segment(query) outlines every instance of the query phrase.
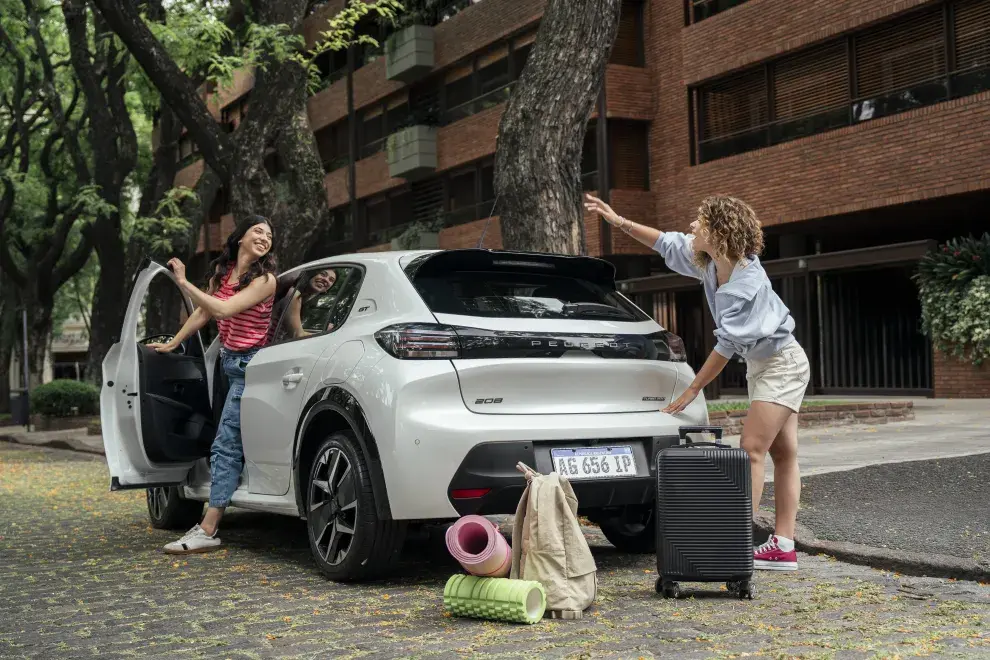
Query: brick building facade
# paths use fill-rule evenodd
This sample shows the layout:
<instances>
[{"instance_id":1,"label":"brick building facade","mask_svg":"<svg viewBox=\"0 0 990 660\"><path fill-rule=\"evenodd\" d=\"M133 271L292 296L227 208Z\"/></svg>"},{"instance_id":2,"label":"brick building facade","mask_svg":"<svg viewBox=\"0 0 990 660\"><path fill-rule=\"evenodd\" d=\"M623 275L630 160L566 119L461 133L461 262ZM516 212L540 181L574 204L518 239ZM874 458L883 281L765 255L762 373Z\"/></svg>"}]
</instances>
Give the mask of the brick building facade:
<instances>
[{"instance_id":1,"label":"brick building facade","mask_svg":"<svg viewBox=\"0 0 990 660\"><path fill-rule=\"evenodd\" d=\"M662 229L685 229L700 199L713 192L733 193L754 205L767 229L767 268L799 323L798 335L812 357L815 391L825 393L882 392L986 396L982 385L946 387L945 382L982 383L937 359L918 330L919 310L910 275L917 258L935 241L990 228L985 212L990 197L990 31L990 0L624 0L622 20L598 107L589 126L582 166L584 187L606 196L619 213ZM474 247L485 230L485 247L500 248L498 218L494 216L493 158L498 121L538 30L544 0L454 0L431 28L433 65L391 79L387 49L362 46L323 57L324 88L309 99L309 117L326 169L326 189L335 220L312 256L391 248L392 240L415 231L436 233L440 248ZM588 253L613 260L635 300L688 340L692 360L699 363L711 346L710 325L696 286L666 272L657 256L591 217L585 218ZM418 166L414 176L397 176L390 136L420 123L431 128L412 148ZM251 76L244 74L210 104L219 120L235 126L250 96ZM214 250L232 225L221 198L213 209L209 240ZM310 42L343 1L332 0L304 26ZM202 172L192 145L179 151L191 162L178 179L188 186ZM742 366L736 364L720 380L721 391L742 390ZM362 29L384 40L383 28L370 24Z\"/></svg>"}]
</instances>

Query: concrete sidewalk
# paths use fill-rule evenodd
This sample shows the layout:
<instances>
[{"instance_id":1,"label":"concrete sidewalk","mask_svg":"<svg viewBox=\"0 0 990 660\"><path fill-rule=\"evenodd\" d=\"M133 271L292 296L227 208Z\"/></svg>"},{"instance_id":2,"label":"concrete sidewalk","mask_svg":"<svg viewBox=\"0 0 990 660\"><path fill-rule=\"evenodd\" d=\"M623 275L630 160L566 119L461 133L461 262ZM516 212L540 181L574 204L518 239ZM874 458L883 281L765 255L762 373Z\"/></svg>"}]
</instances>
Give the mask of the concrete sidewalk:
<instances>
[{"instance_id":1,"label":"concrete sidewalk","mask_svg":"<svg viewBox=\"0 0 990 660\"><path fill-rule=\"evenodd\" d=\"M990 404L985 400L948 400L914 399L915 420L874 426L862 425L800 429L799 434L799 458L802 477L851 470L872 465L951 458L990 452ZM772 463L768 459L766 481L772 481L773 475ZM739 435L726 438L729 445L738 446Z\"/></svg>"},{"instance_id":2,"label":"concrete sidewalk","mask_svg":"<svg viewBox=\"0 0 990 660\"><path fill-rule=\"evenodd\" d=\"M87 435L87 428L53 431L28 432L25 427L2 427L0 431L0 441L11 442L24 445L65 449L103 455L105 452L102 437Z\"/></svg>"}]
</instances>

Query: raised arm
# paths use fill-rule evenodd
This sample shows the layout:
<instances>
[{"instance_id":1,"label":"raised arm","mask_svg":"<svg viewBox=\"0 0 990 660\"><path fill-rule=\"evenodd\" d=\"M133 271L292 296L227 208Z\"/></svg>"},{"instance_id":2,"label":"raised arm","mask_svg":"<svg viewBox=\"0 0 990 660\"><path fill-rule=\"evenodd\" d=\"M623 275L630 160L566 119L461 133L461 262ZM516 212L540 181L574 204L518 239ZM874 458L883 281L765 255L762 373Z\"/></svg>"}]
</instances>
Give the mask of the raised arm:
<instances>
[{"instance_id":1,"label":"raised arm","mask_svg":"<svg viewBox=\"0 0 990 660\"><path fill-rule=\"evenodd\" d=\"M274 295L276 290L276 277L267 274L254 280L246 287L227 300L220 300L202 291L186 279L184 266L180 260L174 259L168 261L180 286L185 290L196 305L205 309L208 314L214 318L221 319L229 318L260 303Z\"/></svg>"},{"instance_id":2,"label":"raised arm","mask_svg":"<svg viewBox=\"0 0 990 660\"><path fill-rule=\"evenodd\" d=\"M585 209L599 214L609 223L648 247L653 248L664 234L655 228L636 223L620 216L606 203L590 194L586 194Z\"/></svg>"},{"instance_id":3,"label":"raised arm","mask_svg":"<svg viewBox=\"0 0 990 660\"><path fill-rule=\"evenodd\" d=\"M703 274L694 261L694 252L692 246L692 237L679 232L663 232L655 228L633 222L619 215L606 203L590 194L586 194L585 209L598 213L608 222L660 254L668 267L680 274L700 280Z\"/></svg>"}]
</instances>

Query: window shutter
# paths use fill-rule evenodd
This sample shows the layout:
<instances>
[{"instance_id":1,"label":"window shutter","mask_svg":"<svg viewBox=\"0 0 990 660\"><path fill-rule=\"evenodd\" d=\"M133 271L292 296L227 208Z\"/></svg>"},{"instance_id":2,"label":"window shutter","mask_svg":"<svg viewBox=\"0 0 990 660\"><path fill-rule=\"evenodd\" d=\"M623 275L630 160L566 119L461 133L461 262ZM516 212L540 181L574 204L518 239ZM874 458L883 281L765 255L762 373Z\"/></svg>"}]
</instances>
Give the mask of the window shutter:
<instances>
[{"instance_id":1,"label":"window shutter","mask_svg":"<svg viewBox=\"0 0 990 660\"><path fill-rule=\"evenodd\" d=\"M990 66L990 0L965 0L956 4L955 9L955 44L956 70L959 71Z\"/></svg>"},{"instance_id":2,"label":"window shutter","mask_svg":"<svg viewBox=\"0 0 990 660\"><path fill-rule=\"evenodd\" d=\"M810 116L846 105L850 102L849 91L849 67L844 44L840 42L812 50L776 63L773 67L774 93L774 120L782 121Z\"/></svg>"},{"instance_id":3,"label":"window shutter","mask_svg":"<svg viewBox=\"0 0 990 660\"><path fill-rule=\"evenodd\" d=\"M856 38L856 49L858 80L858 97L863 98L879 96L914 86L946 74L945 51L942 12L938 10L922 13L870 31Z\"/></svg>"},{"instance_id":4,"label":"window shutter","mask_svg":"<svg viewBox=\"0 0 990 660\"><path fill-rule=\"evenodd\" d=\"M701 139L706 140L740 133L765 125L768 120L768 108L766 84L764 70L760 68L752 72L734 77L728 80L706 86L701 93L704 112L703 121L704 131Z\"/></svg>"}]
</instances>

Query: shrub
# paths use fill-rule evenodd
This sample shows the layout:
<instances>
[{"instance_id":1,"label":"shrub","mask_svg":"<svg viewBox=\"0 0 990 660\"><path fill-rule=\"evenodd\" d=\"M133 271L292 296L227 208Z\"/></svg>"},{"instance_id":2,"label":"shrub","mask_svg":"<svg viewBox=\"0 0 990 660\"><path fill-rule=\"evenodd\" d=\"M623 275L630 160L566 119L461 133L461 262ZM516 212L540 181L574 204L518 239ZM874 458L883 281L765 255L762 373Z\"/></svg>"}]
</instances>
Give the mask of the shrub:
<instances>
[{"instance_id":1,"label":"shrub","mask_svg":"<svg viewBox=\"0 0 990 660\"><path fill-rule=\"evenodd\" d=\"M67 417L75 414L84 415L92 415L97 413L99 409L99 390L93 385L72 380L56 380L35 388L30 394L31 409L33 413L57 417Z\"/></svg>"},{"instance_id":2,"label":"shrub","mask_svg":"<svg viewBox=\"0 0 990 660\"><path fill-rule=\"evenodd\" d=\"M979 239L969 238L952 240L925 256L922 260L915 278L918 284L922 311L922 329L938 350L970 361L977 365L990 356L990 234L985 234Z\"/></svg>"}]
</instances>

